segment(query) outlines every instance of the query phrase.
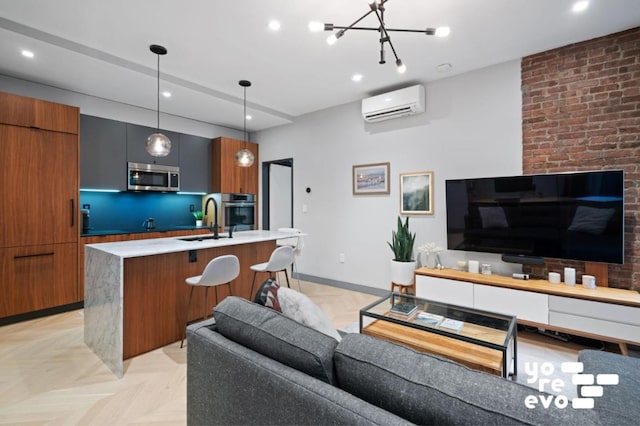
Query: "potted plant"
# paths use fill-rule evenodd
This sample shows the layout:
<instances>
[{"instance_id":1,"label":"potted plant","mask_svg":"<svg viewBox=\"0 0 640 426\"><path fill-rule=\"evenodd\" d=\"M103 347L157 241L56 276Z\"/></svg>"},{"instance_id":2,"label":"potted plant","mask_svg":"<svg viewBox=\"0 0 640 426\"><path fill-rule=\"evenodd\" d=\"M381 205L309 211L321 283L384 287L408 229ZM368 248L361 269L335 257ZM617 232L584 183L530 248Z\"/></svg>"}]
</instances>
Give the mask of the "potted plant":
<instances>
[{"instance_id":1,"label":"potted plant","mask_svg":"<svg viewBox=\"0 0 640 426\"><path fill-rule=\"evenodd\" d=\"M198 227L202 226L203 220L203 212L201 211L196 211L192 213L196 220L196 226Z\"/></svg>"},{"instance_id":2,"label":"potted plant","mask_svg":"<svg viewBox=\"0 0 640 426\"><path fill-rule=\"evenodd\" d=\"M413 252L415 237L415 233L411 234L409 227L409 217L407 217L403 225L402 218L398 215L397 226L397 230L392 232L392 242L387 242L394 254L394 258L391 261L391 279L393 283L403 285L412 285L414 281L414 273L417 263L414 257Z\"/></svg>"}]
</instances>

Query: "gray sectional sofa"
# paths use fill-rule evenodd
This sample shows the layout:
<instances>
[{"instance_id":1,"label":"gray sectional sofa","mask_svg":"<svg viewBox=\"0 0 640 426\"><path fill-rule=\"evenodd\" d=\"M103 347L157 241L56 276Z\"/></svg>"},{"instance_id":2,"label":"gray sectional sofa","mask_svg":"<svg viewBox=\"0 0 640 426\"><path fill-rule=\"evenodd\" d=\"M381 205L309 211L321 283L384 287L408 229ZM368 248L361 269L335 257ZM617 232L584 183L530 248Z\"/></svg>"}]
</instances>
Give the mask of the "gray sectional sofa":
<instances>
[{"instance_id":1,"label":"gray sectional sofa","mask_svg":"<svg viewBox=\"0 0 640 426\"><path fill-rule=\"evenodd\" d=\"M187 330L187 420L189 425L234 424L383 424L520 424L577 425L637 423L638 407L626 407L633 395L637 395L640 360L616 356L617 367L634 371L636 381L627 382L624 373L615 392L598 399L595 410L535 406L532 410L524 405L525 398L536 390L505 379L472 370L451 361L417 352L391 343L358 334L348 334L340 341L298 323L273 310L236 297L227 297L215 310L213 319L190 325ZM609 363L609 355L586 350L581 356L586 369L595 371Z\"/></svg>"}]
</instances>

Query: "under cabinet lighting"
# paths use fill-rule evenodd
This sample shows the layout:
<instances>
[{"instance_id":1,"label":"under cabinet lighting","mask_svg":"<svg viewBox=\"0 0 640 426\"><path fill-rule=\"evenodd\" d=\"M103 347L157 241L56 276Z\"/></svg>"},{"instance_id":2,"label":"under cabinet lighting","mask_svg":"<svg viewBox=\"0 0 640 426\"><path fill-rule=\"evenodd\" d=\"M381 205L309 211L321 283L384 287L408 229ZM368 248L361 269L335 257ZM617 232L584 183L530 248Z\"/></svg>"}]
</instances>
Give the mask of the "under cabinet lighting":
<instances>
[{"instance_id":1,"label":"under cabinet lighting","mask_svg":"<svg viewBox=\"0 0 640 426\"><path fill-rule=\"evenodd\" d=\"M175 194L180 195L206 195L206 193L204 192L191 192L185 191L187 192L179 191Z\"/></svg>"},{"instance_id":2,"label":"under cabinet lighting","mask_svg":"<svg viewBox=\"0 0 640 426\"><path fill-rule=\"evenodd\" d=\"M80 188L80 192L99 192L114 193L121 192L120 190L116 189L102 189L84 188Z\"/></svg>"}]
</instances>

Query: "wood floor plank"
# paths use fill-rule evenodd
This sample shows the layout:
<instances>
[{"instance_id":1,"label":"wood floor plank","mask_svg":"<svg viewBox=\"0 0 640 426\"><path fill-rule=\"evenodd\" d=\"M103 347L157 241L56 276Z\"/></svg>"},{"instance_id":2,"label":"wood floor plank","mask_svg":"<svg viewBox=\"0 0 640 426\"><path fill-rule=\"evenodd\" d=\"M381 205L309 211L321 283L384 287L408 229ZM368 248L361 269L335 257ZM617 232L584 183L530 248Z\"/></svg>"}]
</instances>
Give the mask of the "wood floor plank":
<instances>
[{"instance_id":1,"label":"wood floor plank","mask_svg":"<svg viewBox=\"0 0 640 426\"><path fill-rule=\"evenodd\" d=\"M181 349L179 341L126 361L124 378L118 379L83 342L83 310L78 310L0 327L0 424L8 424L101 425L105 424L186 425L186 348ZM379 298L375 296L302 281L300 289L324 310L337 328L341 329L357 322L359 309ZM582 346L521 333L519 337L519 370L524 360L544 362L549 361L575 360ZM295 278L291 284L294 289L299 289Z\"/></svg>"}]
</instances>

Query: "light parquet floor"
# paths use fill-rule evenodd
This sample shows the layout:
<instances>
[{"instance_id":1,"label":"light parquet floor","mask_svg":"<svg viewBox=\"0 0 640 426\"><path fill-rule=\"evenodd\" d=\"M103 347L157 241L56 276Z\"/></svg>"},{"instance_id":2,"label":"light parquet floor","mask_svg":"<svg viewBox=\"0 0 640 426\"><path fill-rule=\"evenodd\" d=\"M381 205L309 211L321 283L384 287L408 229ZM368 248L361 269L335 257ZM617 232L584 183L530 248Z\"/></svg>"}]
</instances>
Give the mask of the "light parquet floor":
<instances>
[{"instance_id":1,"label":"light parquet floor","mask_svg":"<svg viewBox=\"0 0 640 426\"><path fill-rule=\"evenodd\" d=\"M139 356L125 363L125 376L119 380L83 342L83 310L79 310L0 327L0 424L43 425L120 425L129 424L152 425L186 425L186 349L181 349L178 342ZM302 291L315 301L327 314L339 329L357 321L359 309L377 299L375 296L302 281ZM519 341L519 354L526 359L536 359L542 362L552 360L558 361L575 360L581 346L533 336L521 335ZM297 289L297 280L292 280L292 288Z\"/></svg>"}]
</instances>

